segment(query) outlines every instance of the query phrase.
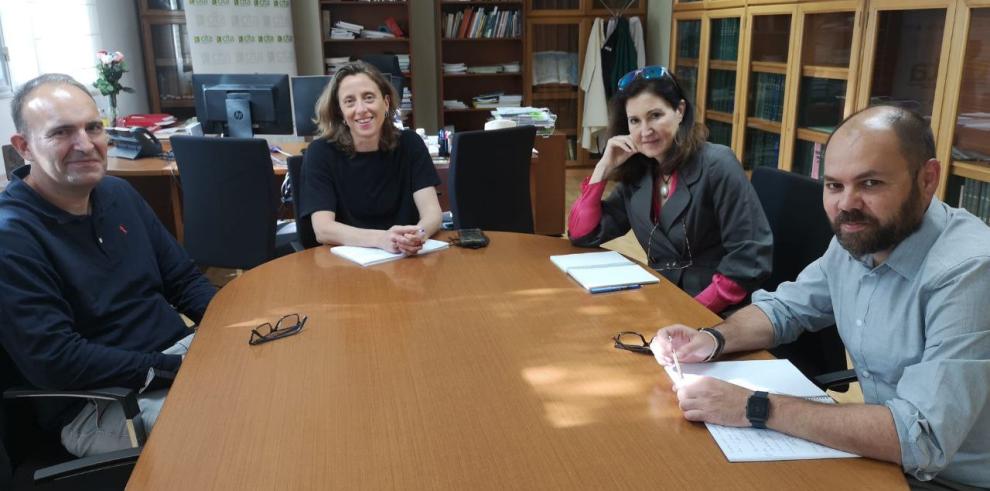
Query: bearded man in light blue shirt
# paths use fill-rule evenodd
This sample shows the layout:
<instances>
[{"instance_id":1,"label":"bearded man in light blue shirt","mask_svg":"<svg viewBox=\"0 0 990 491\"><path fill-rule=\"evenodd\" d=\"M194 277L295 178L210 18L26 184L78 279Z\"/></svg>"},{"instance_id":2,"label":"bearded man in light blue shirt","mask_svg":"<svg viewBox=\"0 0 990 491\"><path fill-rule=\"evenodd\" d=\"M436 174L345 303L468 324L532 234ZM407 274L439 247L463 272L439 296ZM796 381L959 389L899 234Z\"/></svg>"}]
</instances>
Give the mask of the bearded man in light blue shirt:
<instances>
[{"instance_id":1,"label":"bearded man in light blue shirt","mask_svg":"<svg viewBox=\"0 0 990 491\"><path fill-rule=\"evenodd\" d=\"M851 115L836 129L826 147L824 206L836 234L823 257L810 264L794 282L782 283L774 294L762 290L753 295L753 303L714 328L716 333L700 332L679 324L659 330L660 358L672 364L675 349L681 362L702 362L719 353L763 349L792 341L805 331L813 331L835 324L848 351L862 387L865 404L825 404L783 396L759 394L711 377L674 387L685 419L731 426L761 426L843 450L901 465L913 489L990 487L990 298L990 228L970 213L949 206L934 197L942 170L934 155L934 142L928 122L912 111L881 105ZM762 420L747 406L768 409Z\"/></svg>"}]
</instances>

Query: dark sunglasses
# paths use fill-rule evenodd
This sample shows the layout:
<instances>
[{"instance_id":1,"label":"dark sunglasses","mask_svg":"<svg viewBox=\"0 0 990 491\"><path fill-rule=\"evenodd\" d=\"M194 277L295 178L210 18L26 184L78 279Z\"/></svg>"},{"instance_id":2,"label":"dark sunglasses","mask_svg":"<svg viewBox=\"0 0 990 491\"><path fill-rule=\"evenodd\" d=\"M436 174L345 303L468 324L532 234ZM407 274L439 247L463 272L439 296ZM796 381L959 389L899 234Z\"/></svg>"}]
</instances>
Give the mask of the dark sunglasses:
<instances>
[{"instance_id":1,"label":"dark sunglasses","mask_svg":"<svg viewBox=\"0 0 990 491\"><path fill-rule=\"evenodd\" d=\"M617 87L618 91L623 91L634 81L641 78L647 80L660 79L666 77L673 85L679 94L684 94L677 82L672 76L670 72L662 65L651 65L631 71L618 80Z\"/></svg>"}]
</instances>

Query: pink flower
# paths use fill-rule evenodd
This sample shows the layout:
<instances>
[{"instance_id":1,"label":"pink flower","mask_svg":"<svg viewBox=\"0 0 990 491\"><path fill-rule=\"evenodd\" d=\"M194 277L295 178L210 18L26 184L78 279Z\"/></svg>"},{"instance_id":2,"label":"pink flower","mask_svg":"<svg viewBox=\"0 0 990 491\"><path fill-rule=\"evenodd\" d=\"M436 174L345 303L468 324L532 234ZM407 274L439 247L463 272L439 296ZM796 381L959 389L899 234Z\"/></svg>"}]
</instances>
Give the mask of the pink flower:
<instances>
[{"instance_id":1,"label":"pink flower","mask_svg":"<svg viewBox=\"0 0 990 491\"><path fill-rule=\"evenodd\" d=\"M117 51L115 51L112 58L112 62L117 63L124 61L124 56L121 52Z\"/></svg>"}]
</instances>

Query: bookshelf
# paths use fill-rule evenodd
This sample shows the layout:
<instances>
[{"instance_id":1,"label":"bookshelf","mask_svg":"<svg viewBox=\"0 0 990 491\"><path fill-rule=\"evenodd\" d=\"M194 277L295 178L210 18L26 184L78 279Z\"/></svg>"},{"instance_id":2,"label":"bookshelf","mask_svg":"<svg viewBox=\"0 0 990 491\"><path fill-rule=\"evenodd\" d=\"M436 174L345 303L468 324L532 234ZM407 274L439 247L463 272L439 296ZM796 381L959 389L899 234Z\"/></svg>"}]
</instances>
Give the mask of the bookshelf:
<instances>
[{"instance_id":1,"label":"bookshelf","mask_svg":"<svg viewBox=\"0 0 990 491\"><path fill-rule=\"evenodd\" d=\"M731 0L695 1L677 0L673 6L671 69L681 78L686 92L695 95L697 109L712 132L709 140L729 143L746 167L768 165L821 179L824 172L822 157L825 142L839 122L854 111L879 103L895 104L917 110L930 121L936 141L937 158L944 164L938 196L956 207L961 204L990 222L990 48L990 0L832 0L814 1L746 0L744 7L713 8ZM722 43L735 41L724 29L726 21L740 20L739 58L735 61ZM731 74L737 74L735 92L747 97L734 97Z\"/></svg>"},{"instance_id":2,"label":"bookshelf","mask_svg":"<svg viewBox=\"0 0 990 491\"><path fill-rule=\"evenodd\" d=\"M407 107L403 111L404 125L415 128L412 87L414 68L411 56L410 3L403 0L369 2L349 0L319 0L319 7L321 40L323 48L324 66L324 73L332 74L332 60L345 58L358 59L370 55L395 54L409 60L408 66L403 66L404 90L409 92L405 95ZM361 26L366 30L377 31L387 27L387 22L391 18L403 35L386 38L367 38L360 33L353 39L331 38L331 30L339 21Z\"/></svg>"},{"instance_id":3,"label":"bookshelf","mask_svg":"<svg viewBox=\"0 0 990 491\"><path fill-rule=\"evenodd\" d=\"M195 112L193 99L192 80L193 67L187 39L185 13L181 2L166 0L138 0L138 13L148 90L149 106L152 113L170 113L181 119L194 116Z\"/></svg>"},{"instance_id":4,"label":"bookshelf","mask_svg":"<svg viewBox=\"0 0 990 491\"><path fill-rule=\"evenodd\" d=\"M494 107L475 107L474 98L481 95L499 93L522 97L521 105L528 105L528 100L524 94L524 81L529 66L524 57L526 50L524 1L503 0L483 1L435 0L435 19L437 43L437 64L439 87L438 121L440 126L453 126L457 131L482 129ZM445 65L461 64L462 71L450 72L444 69ZM449 106L442 101L460 101L464 107Z\"/></svg>"},{"instance_id":5,"label":"bookshelf","mask_svg":"<svg viewBox=\"0 0 990 491\"><path fill-rule=\"evenodd\" d=\"M579 86L592 25L595 19L611 16L611 12L621 12L624 17L639 16L646 30L647 1L641 0L526 0L526 38L528 47L524 56L528 66L525 90L525 97L531 105L548 108L557 115L556 133L564 136L566 144L566 166L571 167L582 167L593 166L598 157L581 148L580 141L584 108L584 93Z\"/></svg>"}]
</instances>

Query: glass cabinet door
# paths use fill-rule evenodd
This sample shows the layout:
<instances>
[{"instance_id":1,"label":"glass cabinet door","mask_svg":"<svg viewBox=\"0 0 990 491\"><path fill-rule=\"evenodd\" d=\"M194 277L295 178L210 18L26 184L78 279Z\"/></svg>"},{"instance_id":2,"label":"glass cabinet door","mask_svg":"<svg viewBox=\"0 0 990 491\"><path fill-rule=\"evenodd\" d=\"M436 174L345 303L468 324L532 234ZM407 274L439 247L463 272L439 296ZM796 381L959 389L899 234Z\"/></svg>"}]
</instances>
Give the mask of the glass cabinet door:
<instances>
[{"instance_id":1,"label":"glass cabinet door","mask_svg":"<svg viewBox=\"0 0 990 491\"><path fill-rule=\"evenodd\" d=\"M182 118L194 115L192 81L193 67L185 22L170 21L166 18L145 18L143 27L145 46L145 61L148 80L151 111L170 113Z\"/></svg>"},{"instance_id":2,"label":"glass cabinet door","mask_svg":"<svg viewBox=\"0 0 990 491\"><path fill-rule=\"evenodd\" d=\"M670 69L675 75L686 97L695 108L699 99L697 91L698 87L700 52L702 36L701 32L702 24L701 16L689 14L685 15L675 14L674 19L674 50Z\"/></svg>"},{"instance_id":3,"label":"glass cabinet door","mask_svg":"<svg viewBox=\"0 0 990 491\"><path fill-rule=\"evenodd\" d=\"M707 70L700 82L703 87L701 102L697 105L704 116L704 122L709 129L709 141L732 147L735 136L733 132L735 124L737 73L739 66L739 60L741 9L734 9L730 12L718 12L731 16L719 17L708 17L707 22L707 38L702 50L708 54L703 57Z\"/></svg>"},{"instance_id":4,"label":"glass cabinet door","mask_svg":"<svg viewBox=\"0 0 990 491\"><path fill-rule=\"evenodd\" d=\"M854 30L862 8L848 2L832 4L826 4L800 9L799 14L802 27L799 65L801 73L797 82L796 115L793 149L790 153L791 159L789 163L784 158L784 168L817 179L823 178L823 155L824 145L832 131L852 110L855 84L849 82L857 77L854 68L859 36Z\"/></svg>"},{"instance_id":5,"label":"glass cabinet door","mask_svg":"<svg viewBox=\"0 0 990 491\"><path fill-rule=\"evenodd\" d=\"M945 192L945 200L949 205L963 207L990 225L990 2L981 2L979 7L972 7L958 14L963 17L955 22L957 32L966 35L959 39L953 39L952 50L961 50L961 55L952 55L952 83L958 83L958 90L948 87L945 106L951 111L952 102L957 102L954 117L942 127L948 126L946 138L950 144L948 150L939 150L940 160L950 162L949 175L943 185ZM968 19L968 33L964 28Z\"/></svg>"},{"instance_id":6,"label":"glass cabinet door","mask_svg":"<svg viewBox=\"0 0 990 491\"><path fill-rule=\"evenodd\" d=\"M881 0L871 6L872 14L867 29L868 45L865 54L864 66L867 71L861 79L862 83L857 106L861 108L878 104L890 104L917 111L933 123L933 130L937 130L941 108L934 103L938 85L943 82L945 67L942 60L947 57L948 39L951 29L946 29L947 20L951 20L944 1L919 2L933 7L907 10L894 10L900 3Z\"/></svg>"},{"instance_id":7,"label":"glass cabinet door","mask_svg":"<svg viewBox=\"0 0 990 491\"><path fill-rule=\"evenodd\" d=\"M544 16L575 15L580 15L581 11L581 0L531 0L529 3L529 14L535 17Z\"/></svg>"},{"instance_id":8,"label":"glass cabinet door","mask_svg":"<svg viewBox=\"0 0 990 491\"><path fill-rule=\"evenodd\" d=\"M778 167L782 140L782 123L784 118L787 70L790 50L793 13L793 7L751 7L748 37L749 58L743 87L747 97L740 101L745 107L745 134L743 142L743 166L748 170L759 166Z\"/></svg>"},{"instance_id":9,"label":"glass cabinet door","mask_svg":"<svg viewBox=\"0 0 990 491\"><path fill-rule=\"evenodd\" d=\"M530 99L534 107L547 107L557 116L555 132L566 136L567 164L573 165L577 164L577 138L580 127L580 103L583 99L583 92L578 89L584 55L581 42L582 32L581 20L576 19L570 21L533 18L529 25L530 52L532 57L531 72Z\"/></svg>"}]
</instances>

